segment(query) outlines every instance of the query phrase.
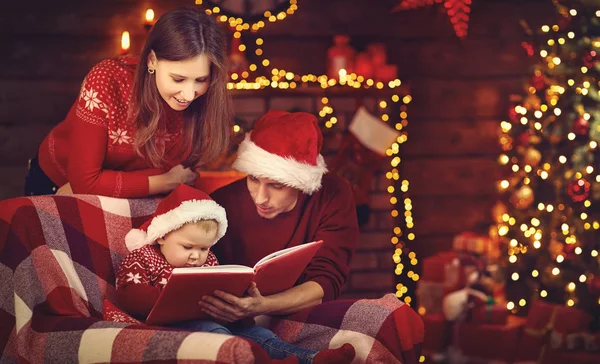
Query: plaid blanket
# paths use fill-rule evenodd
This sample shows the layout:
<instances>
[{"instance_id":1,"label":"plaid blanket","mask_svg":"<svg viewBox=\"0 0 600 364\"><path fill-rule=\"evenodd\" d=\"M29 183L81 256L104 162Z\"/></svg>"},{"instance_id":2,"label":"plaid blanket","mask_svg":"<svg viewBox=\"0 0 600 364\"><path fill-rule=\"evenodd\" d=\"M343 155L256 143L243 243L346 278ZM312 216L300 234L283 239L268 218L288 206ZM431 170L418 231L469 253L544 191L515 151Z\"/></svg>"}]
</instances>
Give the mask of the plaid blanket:
<instances>
[{"instance_id":1,"label":"plaid blanket","mask_svg":"<svg viewBox=\"0 0 600 364\"><path fill-rule=\"evenodd\" d=\"M119 199L88 195L27 197L0 201L0 341L1 363L22 362L28 363L121 362L140 362L259 363L269 362L268 356L258 345L237 337L207 333L195 333L151 326L107 321L102 320L102 300L114 301L114 285L116 268L127 253L123 237L133 227L138 227L152 214L159 200L154 198L140 199ZM338 346L346 342L353 343L357 352L356 363L418 363L423 333L423 322L414 311L390 294L378 300L342 300L326 303L290 316L270 319L269 326L286 341L317 350Z\"/></svg>"}]
</instances>

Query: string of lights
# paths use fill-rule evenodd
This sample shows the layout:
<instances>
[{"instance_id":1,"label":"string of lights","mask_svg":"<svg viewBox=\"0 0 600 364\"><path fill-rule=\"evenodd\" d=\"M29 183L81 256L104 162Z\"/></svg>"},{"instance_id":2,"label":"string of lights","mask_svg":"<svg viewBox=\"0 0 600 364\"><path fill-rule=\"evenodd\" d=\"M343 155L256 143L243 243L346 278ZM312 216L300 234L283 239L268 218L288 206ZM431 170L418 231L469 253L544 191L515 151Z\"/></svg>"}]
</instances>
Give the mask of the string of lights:
<instances>
[{"instance_id":1,"label":"string of lights","mask_svg":"<svg viewBox=\"0 0 600 364\"><path fill-rule=\"evenodd\" d=\"M204 6L207 14L215 17L218 22L227 23L232 30L234 39L239 40L237 52L252 52L255 62L249 64L246 70L231 73L227 88L231 90L250 91L270 88L284 90L311 87L321 88L327 94L326 90L341 89L372 89L386 91L394 90L386 101L383 97L378 103L382 120L390 124L390 106L394 104L399 111L398 120L394 127L401 133L396 142L391 145L385 153L390 159L390 170L385 174L389 182L387 189L392 207L391 215L396 222L390 242L396 246L392 258L395 263L395 274L400 276L405 272L409 281L416 282L420 277L415 271L418 262L415 252L407 250L406 240L411 241L415 239L412 211L412 201L408 196L409 182L406 178L401 180L398 167L401 161L399 156L400 146L408 140L407 127L407 106L413 98L402 87L401 79L395 79L385 82L353 73L348 73L345 69L341 69L337 78L333 78L326 75L300 74L285 69L273 67L264 53L264 39L256 36L251 43L243 41L243 34L248 32L255 34L268 24L283 20L292 15L298 10L298 0L290 0L275 9L247 19L227 13L214 2L205 0L195 0L195 4ZM339 119L327 96L323 96L320 100L319 116L326 129L334 128ZM409 305L413 299L409 294L407 285L400 283L396 286L396 295ZM122 36L122 51L127 52L130 47L129 32L125 31ZM145 24L150 27L154 20L154 11L148 8L145 14ZM404 229L399 226L399 202L403 202ZM233 128L235 133L246 132L242 125L236 124ZM403 252L407 252L407 261L402 260ZM397 189L401 192L403 197L399 200Z\"/></svg>"},{"instance_id":2,"label":"string of lights","mask_svg":"<svg viewBox=\"0 0 600 364\"><path fill-rule=\"evenodd\" d=\"M589 48L588 56L595 58L600 46L600 38L576 33L577 29L556 25L543 25L540 30L545 40L539 48L540 63L535 71L526 96L514 108L510 121L501 121L500 141L503 151L499 158L499 164L510 168L510 177L499 181L499 190L509 196L508 200L515 209L500 212L497 227L498 235L507 242L507 255L508 277L515 284L532 282L537 295L543 299L552 295L568 306L580 304L581 293L586 291L584 284L595 276L583 267L582 261L589 267L597 267L598 247L597 237L592 241L593 231L600 229L600 223L592 211L591 183L600 183L600 176L596 161L588 160L583 156L598 153L598 141L588 133L593 108L597 108L600 90L597 70L577 53L567 50ZM507 301L507 308L515 312L527 306L528 290L521 290L521 296ZM574 23L580 15L577 9L563 9L563 15ZM571 126L572 130L565 130L565 125ZM599 9L594 17L600 17Z\"/></svg>"}]
</instances>

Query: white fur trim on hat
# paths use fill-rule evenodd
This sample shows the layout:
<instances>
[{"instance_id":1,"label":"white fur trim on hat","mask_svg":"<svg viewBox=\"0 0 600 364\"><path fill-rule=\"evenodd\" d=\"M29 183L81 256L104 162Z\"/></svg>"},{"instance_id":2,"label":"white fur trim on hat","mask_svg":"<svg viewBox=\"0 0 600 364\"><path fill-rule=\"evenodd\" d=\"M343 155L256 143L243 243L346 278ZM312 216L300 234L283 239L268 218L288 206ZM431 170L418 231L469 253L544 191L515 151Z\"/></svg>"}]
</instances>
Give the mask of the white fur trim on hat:
<instances>
[{"instance_id":1,"label":"white fur trim on hat","mask_svg":"<svg viewBox=\"0 0 600 364\"><path fill-rule=\"evenodd\" d=\"M141 247L147 244L146 241L147 236L146 232L140 229L132 229L126 234L125 238L125 242L127 247L130 252Z\"/></svg>"},{"instance_id":2,"label":"white fur trim on hat","mask_svg":"<svg viewBox=\"0 0 600 364\"><path fill-rule=\"evenodd\" d=\"M297 161L290 157L283 157L269 152L256 145L250 138L248 133L244 140L239 146L238 155L232 167L242 172L258 178L266 178L274 180L286 185L300 190L309 195L320 189L322 177L327 171L327 167L321 154L317 158L317 166Z\"/></svg>"},{"instance_id":3,"label":"white fur trim on hat","mask_svg":"<svg viewBox=\"0 0 600 364\"><path fill-rule=\"evenodd\" d=\"M214 201L208 200L190 200L182 202L178 207L173 209L168 212L153 218L146 232L139 229L133 229L126 235L125 239L127 248L131 251L145 245L150 244L172 231L178 229L185 224L202 220L209 220L214 219L218 222L217 238L215 242L224 236L228 226L225 209Z\"/></svg>"}]
</instances>

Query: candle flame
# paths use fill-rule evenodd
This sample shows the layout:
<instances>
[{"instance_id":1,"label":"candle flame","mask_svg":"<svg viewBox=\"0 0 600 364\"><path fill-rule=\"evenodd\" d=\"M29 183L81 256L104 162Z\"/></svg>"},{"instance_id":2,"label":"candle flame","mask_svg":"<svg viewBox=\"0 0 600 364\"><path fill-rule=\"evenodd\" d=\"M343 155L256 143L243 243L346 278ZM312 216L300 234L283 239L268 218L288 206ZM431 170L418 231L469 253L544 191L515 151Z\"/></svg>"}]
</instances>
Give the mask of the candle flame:
<instances>
[{"instance_id":1,"label":"candle flame","mask_svg":"<svg viewBox=\"0 0 600 364\"><path fill-rule=\"evenodd\" d=\"M151 23L154 19L155 15L153 9L147 9L145 15L146 22Z\"/></svg>"},{"instance_id":2,"label":"candle flame","mask_svg":"<svg viewBox=\"0 0 600 364\"><path fill-rule=\"evenodd\" d=\"M130 47L130 35L128 31L124 31L122 34L121 41L121 47L124 51L129 49Z\"/></svg>"}]
</instances>

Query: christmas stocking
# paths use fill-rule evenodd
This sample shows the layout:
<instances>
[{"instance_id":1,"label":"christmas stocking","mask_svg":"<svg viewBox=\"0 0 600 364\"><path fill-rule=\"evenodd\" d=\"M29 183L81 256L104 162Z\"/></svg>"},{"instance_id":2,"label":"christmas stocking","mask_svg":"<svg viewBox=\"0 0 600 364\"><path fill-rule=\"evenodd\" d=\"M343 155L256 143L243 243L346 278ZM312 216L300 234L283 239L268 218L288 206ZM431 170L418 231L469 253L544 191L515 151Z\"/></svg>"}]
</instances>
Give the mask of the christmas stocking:
<instances>
[{"instance_id":1,"label":"christmas stocking","mask_svg":"<svg viewBox=\"0 0 600 364\"><path fill-rule=\"evenodd\" d=\"M332 167L332 171L345 178L349 181L352 187L357 208L359 227L367 222L370 214L369 201L369 192L373 177L386 155L386 151L399 135L397 131L378 118L371 114L362 106L356 113L349 127L349 131L344 140Z\"/></svg>"}]
</instances>

